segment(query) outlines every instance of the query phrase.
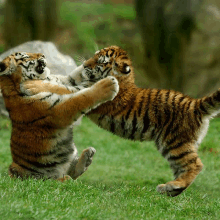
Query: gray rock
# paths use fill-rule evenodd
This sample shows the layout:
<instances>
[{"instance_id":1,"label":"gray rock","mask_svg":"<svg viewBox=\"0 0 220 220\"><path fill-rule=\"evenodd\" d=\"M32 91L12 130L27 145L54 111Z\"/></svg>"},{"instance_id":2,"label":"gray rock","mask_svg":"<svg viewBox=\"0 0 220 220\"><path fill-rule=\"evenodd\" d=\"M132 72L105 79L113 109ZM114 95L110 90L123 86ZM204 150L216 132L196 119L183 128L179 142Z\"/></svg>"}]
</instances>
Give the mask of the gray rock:
<instances>
[{"instance_id":1,"label":"gray rock","mask_svg":"<svg viewBox=\"0 0 220 220\"><path fill-rule=\"evenodd\" d=\"M52 42L32 41L31 41L20 45L7 51L0 55L0 60L2 60L9 55L15 52L25 52L38 53L42 53L46 56L48 68L50 68L52 74L61 74L65 75L67 74L77 67L77 66L74 60L69 56L61 54L56 47Z\"/></svg>"},{"instance_id":2,"label":"gray rock","mask_svg":"<svg viewBox=\"0 0 220 220\"><path fill-rule=\"evenodd\" d=\"M9 50L0 55L0 61L2 60L9 55L15 52L27 52L38 53L42 53L46 56L48 69L49 67L50 69L52 74L59 74L66 75L76 68L77 66L75 62L70 56L64 55L58 51L58 50L55 45L51 42L31 41L32 42L27 42ZM4 103L0 92L0 116L1 114L6 115L8 115L4 107Z\"/></svg>"}]
</instances>

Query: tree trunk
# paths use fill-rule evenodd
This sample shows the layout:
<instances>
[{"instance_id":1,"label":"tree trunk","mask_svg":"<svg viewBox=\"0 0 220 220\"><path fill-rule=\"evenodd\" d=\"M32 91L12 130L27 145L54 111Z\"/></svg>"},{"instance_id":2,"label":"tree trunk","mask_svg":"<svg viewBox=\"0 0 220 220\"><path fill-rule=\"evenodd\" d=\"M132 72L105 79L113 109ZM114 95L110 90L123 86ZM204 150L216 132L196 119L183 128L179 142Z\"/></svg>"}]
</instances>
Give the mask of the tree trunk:
<instances>
[{"instance_id":1,"label":"tree trunk","mask_svg":"<svg viewBox=\"0 0 220 220\"><path fill-rule=\"evenodd\" d=\"M185 54L185 50L190 43L191 35L195 27L195 12L199 7L202 1L182 0L136 0L136 5L137 17L140 28L144 46L146 64L145 62L145 68L149 78L161 88L173 89L183 91L184 79L184 70L183 66Z\"/></svg>"},{"instance_id":2,"label":"tree trunk","mask_svg":"<svg viewBox=\"0 0 220 220\"><path fill-rule=\"evenodd\" d=\"M9 49L27 41L38 40L42 40L46 41L51 40L55 37L55 33L57 25L57 0L7 0L5 7L5 13L4 32L3 30L4 35L4 39L6 43L5 49Z\"/></svg>"}]
</instances>

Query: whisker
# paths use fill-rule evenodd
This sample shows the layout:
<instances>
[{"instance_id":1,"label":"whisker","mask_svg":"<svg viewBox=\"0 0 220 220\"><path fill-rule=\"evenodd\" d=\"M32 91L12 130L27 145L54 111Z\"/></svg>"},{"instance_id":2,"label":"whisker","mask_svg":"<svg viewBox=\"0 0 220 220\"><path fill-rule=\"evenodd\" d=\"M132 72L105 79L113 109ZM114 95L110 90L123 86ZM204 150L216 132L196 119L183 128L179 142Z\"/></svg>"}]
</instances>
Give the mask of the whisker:
<instances>
[{"instance_id":1,"label":"whisker","mask_svg":"<svg viewBox=\"0 0 220 220\"><path fill-rule=\"evenodd\" d=\"M75 59L79 62L82 63L87 60L82 56L78 55L75 55Z\"/></svg>"}]
</instances>

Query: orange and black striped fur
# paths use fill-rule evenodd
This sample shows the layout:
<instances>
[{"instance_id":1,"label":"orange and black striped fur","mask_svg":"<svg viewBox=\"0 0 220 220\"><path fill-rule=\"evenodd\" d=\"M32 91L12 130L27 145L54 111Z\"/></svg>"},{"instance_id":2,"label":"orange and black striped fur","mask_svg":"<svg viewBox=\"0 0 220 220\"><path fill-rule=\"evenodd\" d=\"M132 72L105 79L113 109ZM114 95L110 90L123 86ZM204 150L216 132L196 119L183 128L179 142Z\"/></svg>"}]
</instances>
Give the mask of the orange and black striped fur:
<instances>
[{"instance_id":1,"label":"orange and black striped fur","mask_svg":"<svg viewBox=\"0 0 220 220\"><path fill-rule=\"evenodd\" d=\"M71 85L71 77L53 76L49 76L50 72L46 65L46 60L43 54L22 53L13 54L5 58L0 64L0 84L6 107L9 113L12 124L11 143L11 153L13 161L9 168L9 175L12 177L29 178L27 177L40 178L47 178L57 179L62 181L71 177L75 179L85 172L92 161L95 149L91 147L84 150L80 157L77 156L77 150L73 142L72 131L72 124L83 114L101 104L114 98L118 90L118 85L117 80L113 77L109 77L98 82L89 88L81 89L68 86ZM50 84L50 89L54 92L41 92L35 95L36 91L32 88L33 91L24 89L26 86L35 81L45 86ZM56 88L57 83L64 85ZM64 92L68 91L72 94L64 94Z\"/></svg>"},{"instance_id":2,"label":"orange and black striped fur","mask_svg":"<svg viewBox=\"0 0 220 220\"><path fill-rule=\"evenodd\" d=\"M170 90L150 89L146 89L138 88L134 82L134 72L131 61L125 51L116 46L111 46L95 53L93 57L83 63L84 70L74 78L76 84L80 85L80 80L93 83L110 75L114 75L117 79L119 83L119 92L113 101L107 102L101 105L87 114L88 117L99 126L121 137L136 141L141 141L154 140L159 151L169 162L174 174L175 180L157 186L157 190L161 193L165 193L170 196L177 196L191 184L202 169L203 165L197 153L198 147L205 135L208 129L210 119L220 111L220 89L211 95L200 99L195 99L178 92Z\"/></svg>"},{"instance_id":3,"label":"orange and black striped fur","mask_svg":"<svg viewBox=\"0 0 220 220\"><path fill-rule=\"evenodd\" d=\"M97 66L103 74L110 71L118 79L120 91L113 101L105 103L87 114L91 120L101 127L117 135L127 139L143 141L154 140L159 151L169 162L174 174L174 180L157 186L157 190L161 193L165 193L171 196L175 196L179 194L191 184L202 169L203 165L197 153L198 147L205 136L208 129L210 119L220 111L220 89L211 95L200 99L195 99L176 91L159 89L146 89L138 88L134 83L134 72L131 61L125 51L115 45L101 50L97 52L93 57L84 63L84 68L95 73Z\"/></svg>"}]
</instances>

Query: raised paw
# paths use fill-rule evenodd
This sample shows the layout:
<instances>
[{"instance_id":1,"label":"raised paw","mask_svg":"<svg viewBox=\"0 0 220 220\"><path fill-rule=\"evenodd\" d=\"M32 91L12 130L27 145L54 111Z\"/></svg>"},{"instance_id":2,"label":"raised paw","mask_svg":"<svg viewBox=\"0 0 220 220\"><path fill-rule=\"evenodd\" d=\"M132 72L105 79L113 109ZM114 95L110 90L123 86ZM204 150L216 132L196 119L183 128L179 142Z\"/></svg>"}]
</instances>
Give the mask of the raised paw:
<instances>
[{"instance_id":1,"label":"raised paw","mask_svg":"<svg viewBox=\"0 0 220 220\"><path fill-rule=\"evenodd\" d=\"M173 181L171 181L165 184L161 184L156 187L158 188L156 188L159 193L163 194L167 194L169 196L174 197L182 193L186 188L187 187L182 186L181 182Z\"/></svg>"},{"instance_id":2,"label":"raised paw","mask_svg":"<svg viewBox=\"0 0 220 220\"><path fill-rule=\"evenodd\" d=\"M94 83L93 87L96 91L96 94L100 96L101 96L102 103L103 102L109 101L114 99L117 94L118 94L119 88L118 82L116 78L112 76L109 76L99 81L95 84Z\"/></svg>"},{"instance_id":3,"label":"raised paw","mask_svg":"<svg viewBox=\"0 0 220 220\"><path fill-rule=\"evenodd\" d=\"M85 157L85 167L87 167L92 163L92 159L94 155L96 152L95 148L91 147L89 147L89 148L84 150L83 153Z\"/></svg>"}]
</instances>

